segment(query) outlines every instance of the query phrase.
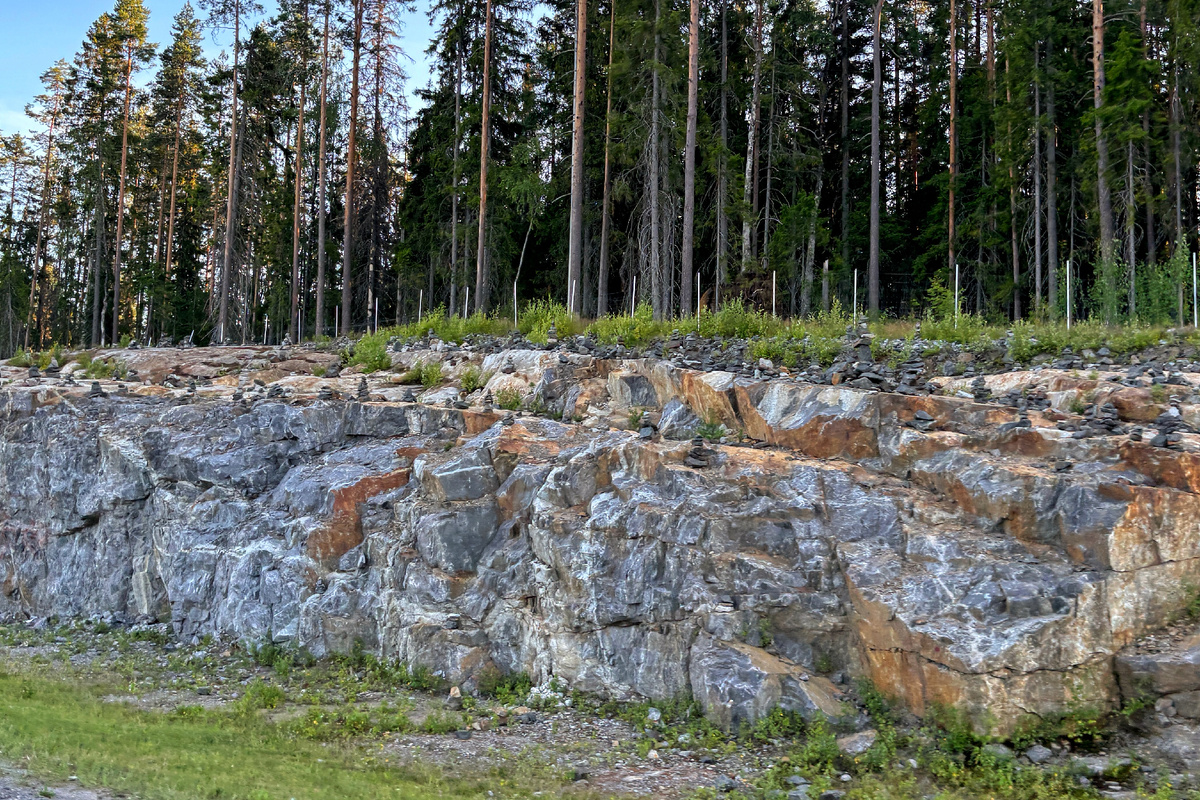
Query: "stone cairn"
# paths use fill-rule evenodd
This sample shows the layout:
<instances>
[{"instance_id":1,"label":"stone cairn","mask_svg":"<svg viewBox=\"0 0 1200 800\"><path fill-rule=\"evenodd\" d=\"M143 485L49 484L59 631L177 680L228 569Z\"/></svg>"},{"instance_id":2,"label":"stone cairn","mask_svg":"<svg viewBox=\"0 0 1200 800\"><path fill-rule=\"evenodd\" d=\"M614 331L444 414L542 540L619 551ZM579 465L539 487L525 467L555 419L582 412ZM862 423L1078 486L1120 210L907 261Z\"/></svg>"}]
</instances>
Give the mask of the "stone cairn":
<instances>
[{"instance_id":1,"label":"stone cairn","mask_svg":"<svg viewBox=\"0 0 1200 800\"><path fill-rule=\"evenodd\" d=\"M705 447L705 440L700 436L696 436L691 441L691 446L684 461L687 466L698 468L705 468L710 466L710 457L714 454L711 450Z\"/></svg>"}]
</instances>

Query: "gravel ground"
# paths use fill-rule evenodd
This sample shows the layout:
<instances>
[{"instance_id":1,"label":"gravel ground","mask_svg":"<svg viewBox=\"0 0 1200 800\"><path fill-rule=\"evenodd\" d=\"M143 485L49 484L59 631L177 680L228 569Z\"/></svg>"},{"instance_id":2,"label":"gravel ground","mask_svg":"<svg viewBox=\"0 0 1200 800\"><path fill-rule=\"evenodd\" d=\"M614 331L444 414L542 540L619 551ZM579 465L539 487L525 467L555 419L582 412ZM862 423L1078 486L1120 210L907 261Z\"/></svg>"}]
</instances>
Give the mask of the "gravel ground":
<instances>
[{"instance_id":1,"label":"gravel ground","mask_svg":"<svg viewBox=\"0 0 1200 800\"><path fill-rule=\"evenodd\" d=\"M99 793L72 785L49 787L39 782L29 779L22 770L14 769L0 764L0 800L44 800L49 797L59 800L108 800L113 796L107 793Z\"/></svg>"}]
</instances>

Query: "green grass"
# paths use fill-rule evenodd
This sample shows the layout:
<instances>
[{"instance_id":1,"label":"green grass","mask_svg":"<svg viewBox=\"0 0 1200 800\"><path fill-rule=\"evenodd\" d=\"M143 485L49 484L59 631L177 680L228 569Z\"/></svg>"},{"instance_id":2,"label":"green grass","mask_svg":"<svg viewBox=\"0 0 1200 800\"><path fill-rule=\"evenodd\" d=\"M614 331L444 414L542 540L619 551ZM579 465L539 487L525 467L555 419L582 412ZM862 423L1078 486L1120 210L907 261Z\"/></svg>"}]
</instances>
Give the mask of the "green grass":
<instances>
[{"instance_id":1,"label":"green grass","mask_svg":"<svg viewBox=\"0 0 1200 800\"><path fill-rule=\"evenodd\" d=\"M705 310L696 316L655 320L650 306L641 304L632 314L617 314L589 321L571 315L562 304L546 300L532 301L519 313L516 328L532 342L544 343L552 323L560 339L587 333L606 345L621 342L630 347L643 347L666 340L677 330L681 336L693 332L707 338L754 339L748 353L752 359L767 358L781 366L803 369L814 363L828 367L845 347L844 333L852 318L835 300L832 309L805 320L789 320L752 308L736 298L716 312ZM1057 356L1068 345L1077 353L1108 347L1116 357L1153 347L1162 341L1177 345L1200 346L1200 331L1180 330L1137 322L1110 326L1094 320L1078 321L1068 330L1063 322L1008 322L967 314L957 317L929 313L920 319L922 339L955 344L975 354L999 358L1007 341L1008 356L1025 364L1039 356ZM461 343L472 335L507 336L515 330L511 313L475 314L469 317L453 316L442 307L427 313L421 321L384 329L362 337L346 355L350 365L362 365L368 372L391 369L387 343L393 337L412 340L430 333L447 342ZM882 319L869 324L876 338L872 345L874 359L896 365L912 354L917 318ZM19 352L7 362L12 366L47 365L52 355L64 363L63 353L57 346L41 353ZM109 377L118 366L110 363L95 369L88 377ZM77 358L86 368L90 361L83 353ZM916 355L936 355L936 346Z\"/></svg>"},{"instance_id":2,"label":"green grass","mask_svg":"<svg viewBox=\"0 0 1200 800\"><path fill-rule=\"evenodd\" d=\"M61 783L74 774L82 785L132 793L145 799L216 798L255 800L270 798L338 799L397 797L412 798L473 797L482 796L496 781L444 776L440 772L390 765L365 750L347 746L324 746L292 735L255 714L214 712L188 707L171 714L135 710L127 706L97 700L93 691L79 685L0 672L0 748L6 760L17 761L41 779Z\"/></svg>"}]
</instances>

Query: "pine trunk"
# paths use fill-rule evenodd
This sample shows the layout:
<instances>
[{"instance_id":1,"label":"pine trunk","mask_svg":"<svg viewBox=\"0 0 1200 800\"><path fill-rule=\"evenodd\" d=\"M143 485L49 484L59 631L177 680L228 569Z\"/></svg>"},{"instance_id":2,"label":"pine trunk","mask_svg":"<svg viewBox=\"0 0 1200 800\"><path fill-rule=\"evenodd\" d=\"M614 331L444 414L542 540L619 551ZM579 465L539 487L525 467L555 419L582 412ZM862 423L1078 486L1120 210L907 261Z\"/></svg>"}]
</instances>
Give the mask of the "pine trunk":
<instances>
[{"instance_id":1,"label":"pine trunk","mask_svg":"<svg viewBox=\"0 0 1200 800\"><path fill-rule=\"evenodd\" d=\"M871 109L871 156L869 248L868 265L868 308L873 319L879 313L879 270L880 176L881 158L880 104L882 89L881 26L883 0L877 0L873 16L873 75Z\"/></svg>"},{"instance_id":2,"label":"pine trunk","mask_svg":"<svg viewBox=\"0 0 1200 800\"><path fill-rule=\"evenodd\" d=\"M1108 145L1101 117L1105 79L1104 56L1104 19L1103 0L1093 0L1093 89L1095 142L1097 157L1097 184L1101 259L1103 264L1112 266L1114 255L1114 229L1111 192L1108 180L1109 166Z\"/></svg>"},{"instance_id":3,"label":"pine trunk","mask_svg":"<svg viewBox=\"0 0 1200 800\"><path fill-rule=\"evenodd\" d=\"M456 51L455 118L455 128L453 148L451 197L452 205L450 274L451 278L451 316L457 314L456 292L458 269L458 221L459 215L458 202L461 129L462 60L461 41L455 43ZM464 306L464 317L469 312Z\"/></svg>"},{"instance_id":4,"label":"pine trunk","mask_svg":"<svg viewBox=\"0 0 1200 800\"><path fill-rule=\"evenodd\" d=\"M717 218L716 289L714 293L714 311L719 307L721 287L727 282L729 241L728 196L729 192L728 163L729 150L728 99L728 35L727 22L728 0L722 0L721 11L721 75L720 98L720 128L721 146L719 156L717 182Z\"/></svg>"},{"instance_id":5,"label":"pine trunk","mask_svg":"<svg viewBox=\"0 0 1200 800\"><path fill-rule=\"evenodd\" d=\"M567 294L569 302L568 312L577 315L583 310L580 299L583 253L583 214L585 133L584 128L586 77L586 53L587 7L586 0L577 0L575 58L571 185Z\"/></svg>"},{"instance_id":6,"label":"pine trunk","mask_svg":"<svg viewBox=\"0 0 1200 800\"><path fill-rule=\"evenodd\" d=\"M1134 145L1132 139L1127 143L1126 174L1126 182L1125 245L1128 277L1128 289L1127 293L1128 313L1131 319L1135 318L1137 313L1136 234L1136 204L1134 162Z\"/></svg>"},{"instance_id":7,"label":"pine trunk","mask_svg":"<svg viewBox=\"0 0 1200 800\"><path fill-rule=\"evenodd\" d=\"M849 0L841 0L841 30L842 46L840 100L841 124L841 213L840 217L842 270L850 270L850 241L849 237L850 223L850 159L851 143L849 139L849 52L850 44L849 21Z\"/></svg>"},{"instance_id":8,"label":"pine trunk","mask_svg":"<svg viewBox=\"0 0 1200 800\"><path fill-rule=\"evenodd\" d=\"M475 310L481 312L487 311L487 295L489 276L486 242L488 170L490 139L490 70L492 35L492 0L487 0L485 8L485 31L483 61L481 112L481 126L478 234L476 256L477 260L476 269Z\"/></svg>"},{"instance_id":9,"label":"pine trunk","mask_svg":"<svg viewBox=\"0 0 1200 800\"><path fill-rule=\"evenodd\" d=\"M763 48L762 35L762 8L763 0L757 0L755 11L754 38L754 63L753 67L749 132L747 147L743 193L742 261L744 269L749 269L753 265L755 258L754 242L758 213L758 171L757 166L761 103L761 72Z\"/></svg>"},{"instance_id":10,"label":"pine trunk","mask_svg":"<svg viewBox=\"0 0 1200 800\"><path fill-rule=\"evenodd\" d=\"M661 35L659 29L661 18L661 0L655 0L654 45L652 72L652 95L649 149L648 180L650 196L651 251L650 256L651 301L654 319L659 320L663 318L663 293L661 269L660 188L660 146L659 113L661 87L660 64Z\"/></svg>"},{"instance_id":11,"label":"pine trunk","mask_svg":"<svg viewBox=\"0 0 1200 800\"><path fill-rule=\"evenodd\" d=\"M1059 249L1057 215L1057 135L1055 105L1055 83L1052 70L1048 69L1046 147L1047 176L1046 183L1047 258L1049 285L1048 296L1051 318L1057 317L1058 309L1058 279Z\"/></svg>"},{"instance_id":12,"label":"pine trunk","mask_svg":"<svg viewBox=\"0 0 1200 800\"><path fill-rule=\"evenodd\" d=\"M608 60L606 102L604 168L602 194L602 214L597 295L597 315L601 317L608 313L609 252L611 161L612 74L614 58L616 0L610 0L610 34Z\"/></svg>"},{"instance_id":13,"label":"pine trunk","mask_svg":"<svg viewBox=\"0 0 1200 800\"><path fill-rule=\"evenodd\" d=\"M690 0L687 116L685 140L684 201L681 253L682 270L680 296L680 310L682 315L690 317L692 310L694 229L695 211L695 183L698 110L699 62L699 0Z\"/></svg>"},{"instance_id":14,"label":"pine trunk","mask_svg":"<svg viewBox=\"0 0 1200 800\"><path fill-rule=\"evenodd\" d=\"M950 52L949 71L949 168L948 195L948 285L952 286L955 293L955 307L957 310L959 299L958 295L959 287L956 280L956 210L955 206L957 170L956 155L957 136L957 10L955 0L950 0L949 21L949 48Z\"/></svg>"},{"instance_id":15,"label":"pine trunk","mask_svg":"<svg viewBox=\"0 0 1200 800\"><path fill-rule=\"evenodd\" d=\"M223 345L226 341L229 306L229 298L234 249L237 190L236 158L238 123L237 107L238 95L238 76L240 37L240 0L235 0L234 15L235 28L233 69L231 90L230 147L227 188L224 252L220 289L218 320L216 342Z\"/></svg>"},{"instance_id":16,"label":"pine trunk","mask_svg":"<svg viewBox=\"0 0 1200 800\"><path fill-rule=\"evenodd\" d=\"M318 232L315 323L316 335L320 337L325 335L325 321L326 209L326 145L328 58L330 0L324 0L324 27L322 45L322 66L320 100L320 111L317 178L318 184L317 215Z\"/></svg>"},{"instance_id":17,"label":"pine trunk","mask_svg":"<svg viewBox=\"0 0 1200 800\"><path fill-rule=\"evenodd\" d=\"M60 96L56 94L55 101L48 128L47 146L43 169L43 185L34 255L34 267L30 289L28 322L26 326L24 347L29 348L29 333L34 324L34 308L35 294L43 270L42 251L51 183L50 174L52 159L54 133L60 105ZM44 325L44 319L39 323L38 348L42 347L42 337L41 332Z\"/></svg>"},{"instance_id":18,"label":"pine trunk","mask_svg":"<svg viewBox=\"0 0 1200 800\"><path fill-rule=\"evenodd\" d=\"M128 46L126 69L126 78L120 171L117 205L117 222L113 274L113 318L111 335L114 344L119 338L120 293L121 273L121 254L123 234L124 205L128 146L128 134L132 87L133 46L131 42Z\"/></svg>"},{"instance_id":19,"label":"pine trunk","mask_svg":"<svg viewBox=\"0 0 1200 800\"><path fill-rule=\"evenodd\" d=\"M1034 241L1034 281L1035 285L1034 304L1035 314L1040 315L1042 308L1043 286L1042 235L1042 178L1041 129L1041 77L1038 71L1039 65L1040 45L1035 45L1034 62L1035 75L1034 88L1034 105L1035 109L1034 124L1034 226L1035 230Z\"/></svg>"},{"instance_id":20,"label":"pine trunk","mask_svg":"<svg viewBox=\"0 0 1200 800\"><path fill-rule=\"evenodd\" d=\"M1017 194L1015 170L1010 160L1009 171L1010 221L1011 256L1012 260L1012 280L1013 320L1021 320L1020 273L1020 254L1018 236L1017 211ZM1012 93L1010 75L1010 62L1006 55L1005 73L1006 85L1006 100L1010 107L1012 103ZM1013 147L1012 125L1010 120L1008 127L1009 148Z\"/></svg>"},{"instance_id":21,"label":"pine trunk","mask_svg":"<svg viewBox=\"0 0 1200 800\"><path fill-rule=\"evenodd\" d=\"M301 215L303 192L303 172L304 115L306 98L306 61L302 59L300 92L295 157L294 180L292 261L289 331L292 342L297 344L300 339L299 301L300 297L300 257ZM307 28L307 3L304 10L305 27Z\"/></svg>"},{"instance_id":22,"label":"pine trunk","mask_svg":"<svg viewBox=\"0 0 1200 800\"><path fill-rule=\"evenodd\" d=\"M352 330L353 291L352 284L354 209L354 190L356 154L356 138L359 104L359 80L363 17L365 0L353 0L354 8L350 105L347 151L347 165L344 214L342 286L341 309L341 335L349 335Z\"/></svg>"}]
</instances>

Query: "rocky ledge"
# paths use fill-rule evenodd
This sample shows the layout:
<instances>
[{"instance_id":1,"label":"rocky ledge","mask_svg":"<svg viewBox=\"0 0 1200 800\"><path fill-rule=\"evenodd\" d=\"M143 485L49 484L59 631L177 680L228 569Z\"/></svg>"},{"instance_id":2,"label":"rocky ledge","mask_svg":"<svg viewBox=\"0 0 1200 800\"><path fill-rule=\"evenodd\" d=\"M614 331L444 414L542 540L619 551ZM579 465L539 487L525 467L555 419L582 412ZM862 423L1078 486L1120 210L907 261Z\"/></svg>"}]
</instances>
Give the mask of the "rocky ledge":
<instances>
[{"instance_id":1,"label":"rocky ledge","mask_svg":"<svg viewBox=\"0 0 1200 800\"><path fill-rule=\"evenodd\" d=\"M0 392L0 614L19 617L92 616L168 621L185 641L207 634L286 643L320 655L361 645L381 656L426 666L468 690L486 671L519 672L618 699L693 695L713 719L729 727L754 720L775 706L836 719L853 713L842 693L860 675L919 715L934 705L959 706L981 730L1004 736L1031 719L1080 705L1111 708L1149 687L1185 707L1198 687L1149 678L1138 644L1180 617L1200 586L1200 409L1193 389L1200 375L1176 368L1169 383L1138 385L1125 373L1047 368L968 378L935 377L919 392L881 391L871 381L830 386L760 369L759 376L559 349L458 348L438 343L396 348L392 370L365 376L341 371L338 356L302 349L231 348L145 349L108 354L150 380L77 382L78 364L51 379L4 367ZM441 378L427 387L401 383L416 364L439 365ZM499 408L516 396L526 410Z\"/></svg>"}]
</instances>

